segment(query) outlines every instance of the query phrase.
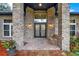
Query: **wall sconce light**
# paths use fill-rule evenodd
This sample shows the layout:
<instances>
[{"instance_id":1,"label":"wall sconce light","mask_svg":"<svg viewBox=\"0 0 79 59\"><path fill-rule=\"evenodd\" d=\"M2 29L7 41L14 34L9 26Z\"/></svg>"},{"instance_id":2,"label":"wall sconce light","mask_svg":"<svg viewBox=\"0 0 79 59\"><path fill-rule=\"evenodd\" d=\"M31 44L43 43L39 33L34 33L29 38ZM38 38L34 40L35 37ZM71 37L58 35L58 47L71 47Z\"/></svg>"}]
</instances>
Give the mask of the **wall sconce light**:
<instances>
[{"instance_id":1,"label":"wall sconce light","mask_svg":"<svg viewBox=\"0 0 79 59\"><path fill-rule=\"evenodd\" d=\"M53 27L53 25L51 24L48 25L51 27Z\"/></svg>"},{"instance_id":2,"label":"wall sconce light","mask_svg":"<svg viewBox=\"0 0 79 59\"><path fill-rule=\"evenodd\" d=\"M48 24L48 28L51 29L54 27L54 24Z\"/></svg>"},{"instance_id":3,"label":"wall sconce light","mask_svg":"<svg viewBox=\"0 0 79 59\"><path fill-rule=\"evenodd\" d=\"M29 29L33 28L32 27L32 24L28 24L25 26Z\"/></svg>"},{"instance_id":4,"label":"wall sconce light","mask_svg":"<svg viewBox=\"0 0 79 59\"><path fill-rule=\"evenodd\" d=\"M29 24L28 27L31 27L33 25Z\"/></svg>"}]
</instances>

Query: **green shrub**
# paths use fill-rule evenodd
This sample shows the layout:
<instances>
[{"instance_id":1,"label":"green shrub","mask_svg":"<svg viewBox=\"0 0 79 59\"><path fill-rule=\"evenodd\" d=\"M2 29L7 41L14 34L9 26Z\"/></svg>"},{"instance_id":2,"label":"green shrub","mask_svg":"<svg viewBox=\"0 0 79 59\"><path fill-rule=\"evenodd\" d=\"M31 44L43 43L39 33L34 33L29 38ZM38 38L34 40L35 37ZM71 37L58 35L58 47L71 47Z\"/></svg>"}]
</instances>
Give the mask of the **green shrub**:
<instances>
[{"instance_id":1,"label":"green shrub","mask_svg":"<svg viewBox=\"0 0 79 59\"><path fill-rule=\"evenodd\" d=\"M13 48L17 47L14 45L16 45L14 40L10 40L10 41L5 40L3 41L2 42L3 47L7 49Z\"/></svg>"},{"instance_id":2,"label":"green shrub","mask_svg":"<svg viewBox=\"0 0 79 59\"><path fill-rule=\"evenodd\" d=\"M5 41L7 40L3 41L2 42L3 47L7 49L10 48L10 44L9 41Z\"/></svg>"},{"instance_id":3,"label":"green shrub","mask_svg":"<svg viewBox=\"0 0 79 59\"><path fill-rule=\"evenodd\" d=\"M71 47L71 51L74 52L79 51L79 37L73 36L70 37L70 41L71 45L70 43Z\"/></svg>"}]
</instances>

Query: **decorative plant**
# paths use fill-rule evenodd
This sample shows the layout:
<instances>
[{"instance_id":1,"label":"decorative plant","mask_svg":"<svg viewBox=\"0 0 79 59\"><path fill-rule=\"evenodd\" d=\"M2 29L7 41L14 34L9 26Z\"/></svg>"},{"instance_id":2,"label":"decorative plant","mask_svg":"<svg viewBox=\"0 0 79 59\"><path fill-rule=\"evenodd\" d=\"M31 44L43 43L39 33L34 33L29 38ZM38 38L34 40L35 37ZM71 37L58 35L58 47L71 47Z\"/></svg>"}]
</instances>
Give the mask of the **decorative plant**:
<instances>
[{"instance_id":1,"label":"decorative plant","mask_svg":"<svg viewBox=\"0 0 79 59\"><path fill-rule=\"evenodd\" d=\"M16 48L16 44L14 40L10 40L9 42L10 44L10 48L16 49L14 48Z\"/></svg>"},{"instance_id":2,"label":"decorative plant","mask_svg":"<svg viewBox=\"0 0 79 59\"><path fill-rule=\"evenodd\" d=\"M2 44L4 48L9 49L10 48L10 44L9 41L5 41L7 40L3 41L2 40Z\"/></svg>"},{"instance_id":3,"label":"decorative plant","mask_svg":"<svg viewBox=\"0 0 79 59\"><path fill-rule=\"evenodd\" d=\"M75 51L79 52L79 37L73 36L72 35L70 39L71 45L71 51L73 52L77 52Z\"/></svg>"},{"instance_id":4,"label":"decorative plant","mask_svg":"<svg viewBox=\"0 0 79 59\"><path fill-rule=\"evenodd\" d=\"M14 40L10 40L8 41L4 40L3 42L2 40L2 44L5 49L6 47L6 49L8 53L8 55L12 55L10 56L15 55L16 49L16 44Z\"/></svg>"}]
</instances>

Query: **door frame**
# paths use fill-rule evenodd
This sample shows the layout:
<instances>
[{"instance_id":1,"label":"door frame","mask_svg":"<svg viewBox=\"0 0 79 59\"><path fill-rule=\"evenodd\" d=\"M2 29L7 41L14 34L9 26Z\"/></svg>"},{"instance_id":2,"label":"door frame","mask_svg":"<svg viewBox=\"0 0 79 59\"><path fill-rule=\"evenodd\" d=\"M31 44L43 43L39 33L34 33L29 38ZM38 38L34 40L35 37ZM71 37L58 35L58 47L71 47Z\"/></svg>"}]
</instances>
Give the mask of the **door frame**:
<instances>
[{"instance_id":1,"label":"door frame","mask_svg":"<svg viewBox=\"0 0 79 59\"><path fill-rule=\"evenodd\" d=\"M47 22L45 23L34 23L34 37L37 38L46 38L47 36ZM40 31L41 33L41 25L44 24L45 24L45 36L41 36L41 35ZM39 24L40 26L39 34L40 34L39 36L36 36L36 29L35 28L36 24Z\"/></svg>"}]
</instances>

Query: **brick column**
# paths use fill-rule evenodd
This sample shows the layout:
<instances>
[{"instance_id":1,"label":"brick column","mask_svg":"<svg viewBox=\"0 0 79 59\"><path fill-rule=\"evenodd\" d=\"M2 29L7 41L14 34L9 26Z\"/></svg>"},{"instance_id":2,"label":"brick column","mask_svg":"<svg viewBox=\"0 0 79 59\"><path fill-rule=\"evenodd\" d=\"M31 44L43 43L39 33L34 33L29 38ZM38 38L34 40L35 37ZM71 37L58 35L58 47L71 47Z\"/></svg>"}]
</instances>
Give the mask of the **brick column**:
<instances>
[{"instance_id":1,"label":"brick column","mask_svg":"<svg viewBox=\"0 0 79 59\"><path fill-rule=\"evenodd\" d=\"M63 37L62 43L61 46L62 50L69 51L70 51L70 28L69 21L70 17L69 10L69 4L67 3L62 3L64 4L59 4L59 8L58 6L59 10L59 14L58 18L59 16L58 27L58 31L59 33L58 34L62 37Z\"/></svg>"},{"instance_id":2,"label":"brick column","mask_svg":"<svg viewBox=\"0 0 79 59\"><path fill-rule=\"evenodd\" d=\"M23 46L24 34L24 8L23 3L14 3L13 6L13 40L15 40L17 44L17 46L16 44L17 50L21 50Z\"/></svg>"}]
</instances>

